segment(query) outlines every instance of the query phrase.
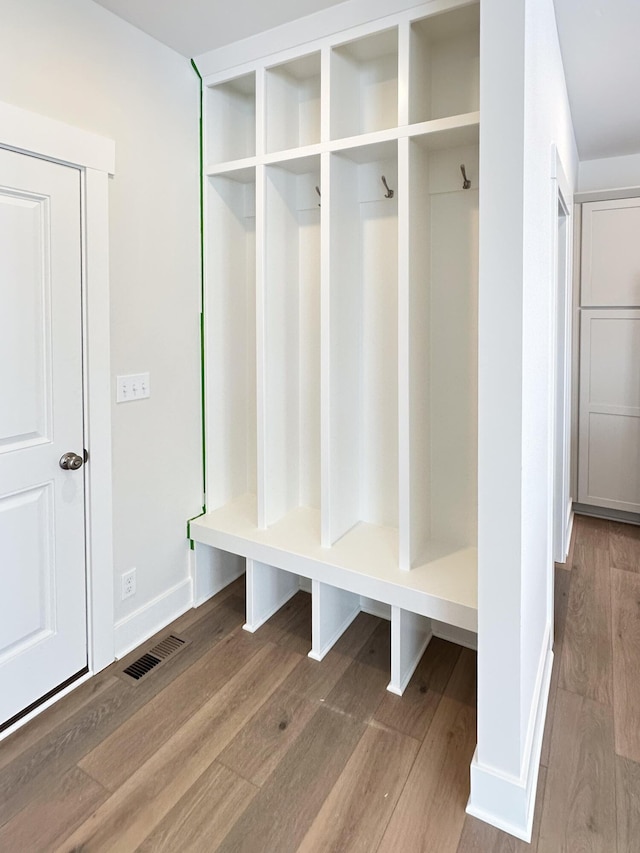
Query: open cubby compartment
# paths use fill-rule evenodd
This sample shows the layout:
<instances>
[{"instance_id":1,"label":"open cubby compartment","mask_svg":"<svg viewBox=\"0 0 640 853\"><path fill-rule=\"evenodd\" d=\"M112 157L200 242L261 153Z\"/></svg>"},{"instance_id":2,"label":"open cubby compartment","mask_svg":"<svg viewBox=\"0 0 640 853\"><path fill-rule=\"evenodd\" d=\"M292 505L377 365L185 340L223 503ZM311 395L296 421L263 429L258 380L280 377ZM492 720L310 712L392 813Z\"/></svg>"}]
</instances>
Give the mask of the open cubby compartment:
<instances>
[{"instance_id":1,"label":"open cubby compartment","mask_svg":"<svg viewBox=\"0 0 640 853\"><path fill-rule=\"evenodd\" d=\"M253 633L266 622L300 590L300 578L297 574L251 559L246 559L246 622L243 627L246 631Z\"/></svg>"},{"instance_id":2,"label":"open cubby compartment","mask_svg":"<svg viewBox=\"0 0 640 853\"><path fill-rule=\"evenodd\" d=\"M265 167L264 285L258 308L264 335L261 389L264 395L262 422L264 449L264 525L269 527L300 506L320 510L320 217L319 197L316 189L320 184L320 156L288 161L282 165Z\"/></svg>"},{"instance_id":3,"label":"open cubby compartment","mask_svg":"<svg viewBox=\"0 0 640 853\"><path fill-rule=\"evenodd\" d=\"M193 579L193 586L194 606L198 607L222 590L239 577L245 573L245 558L239 555L204 545L199 542L193 542L193 546L189 553L191 574Z\"/></svg>"},{"instance_id":4,"label":"open cubby compartment","mask_svg":"<svg viewBox=\"0 0 640 853\"><path fill-rule=\"evenodd\" d=\"M433 635L431 619L394 605L391 609L391 678L387 690L397 695L402 695L421 659Z\"/></svg>"},{"instance_id":5,"label":"open cubby compartment","mask_svg":"<svg viewBox=\"0 0 640 853\"><path fill-rule=\"evenodd\" d=\"M413 22L410 28L409 81L409 123L415 123L477 111L479 107L479 4L473 4L438 14Z\"/></svg>"},{"instance_id":6,"label":"open cubby compartment","mask_svg":"<svg viewBox=\"0 0 640 853\"><path fill-rule=\"evenodd\" d=\"M334 48L331 55L331 112L330 123L332 140L395 127L398 123L398 32L396 27L352 41Z\"/></svg>"},{"instance_id":7,"label":"open cubby compartment","mask_svg":"<svg viewBox=\"0 0 640 853\"><path fill-rule=\"evenodd\" d=\"M256 95L255 72L231 80L208 86L206 90L206 141L205 146L207 163L211 164L248 158L256 155Z\"/></svg>"},{"instance_id":8,"label":"open cubby compartment","mask_svg":"<svg viewBox=\"0 0 640 853\"><path fill-rule=\"evenodd\" d=\"M321 91L320 82L321 56L319 51L267 69L266 76L266 151L270 153L320 143L321 111L320 105Z\"/></svg>"},{"instance_id":9,"label":"open cubby compartment","mask_svg":"<svg viewBox=\"0 0 640 853\"><path fill-rule=\"evenodd\" d=\"M247 495L256 493L257 418L256 413L256 347L255 282L256 259L255 170L246 170L208 178L206 187L208 236L205 289L206 429L206 468L207 510L216 509Z\"/></svg>"},{"instance_id":10,"label":"open cubby compartment","mask_svg":"<svg viewBox=\"0 0 640 853\"><path fill-rule=\"evenodd\" d=\"M431 619L394 605L389 606L314 579L312 589L312 649L308 657L321 661L353 621L360 611L371 612L390 620L391 640L390 681L387 689L394 694L402 695L422 657L433 635Z\"/></svg>"},{"instance_id":11,"label":"open cubby compartment","mask_svg":"<svg viewBox=\"0 0 640 853\"><path fill-rule=\"evenodd\" d=\"M380 551L379 526L386 530L385 552L392 551L397 564L398 488L398 298L398 196L397 143L393 141L356 148L330 156L330 192L329 281L324 290L323 315L324 414L323 427L324 466L323 515L323 545L330 546L346 534L364 539L360 544L363 561L369 560L366 531L360 525L377 526L370 546ZM383 175L394 197L384 189Z\"/></svg>"},{"instance_id":12,"label":"open cubby compartment","mask_svg":"<svg viewBox=\"0 0 640 853\"><path fill-rule=\"evenodd\" d=\"M449 553L477 547L477 293L478 253L478 144L443 149L432 147L434 139L427 135L400 141L400 160L408 175L408 196L400 208L400 232L403 236L400 284L400 494L400 562L403 569L415 568ZM464 163L471 187L464 190L460 165Z\"/></svg>"},{"instance_id":13,"label":"open cubby compartment","mask_svg":"<svg viewBox=\"0 0 640 853\"><path fill-rule=\"evenodd\" d=\"M324 583L319 580L312 580L312 648L308 656L315 660L322 660L361 611L361 595Z\"/></svg>"}]
</instances>

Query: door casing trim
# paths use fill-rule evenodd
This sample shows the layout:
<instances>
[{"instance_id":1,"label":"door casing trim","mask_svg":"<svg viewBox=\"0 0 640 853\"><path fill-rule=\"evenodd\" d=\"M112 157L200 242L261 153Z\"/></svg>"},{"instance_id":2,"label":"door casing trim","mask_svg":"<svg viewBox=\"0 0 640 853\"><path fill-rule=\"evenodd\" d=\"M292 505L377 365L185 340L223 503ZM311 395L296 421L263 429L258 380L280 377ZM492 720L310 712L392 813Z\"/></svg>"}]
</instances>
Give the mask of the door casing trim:
<instances>
[{"instance_id":1,"label":"door casing trim","mask_svg":"<svg viewBox=\"0 0 640 853\"><path fill-rule=\"evenodd\" d=\"M109 283L108 180L115 172L115 144L112 140L0 101L0 147L77 168L81 174L82 279L83 323L83 381L85 446L89 453L89 461L85 469L85 512L87 591L87 642L89 674L95 674L114 660L114 597L111 439L111 412ZM18 722L16 728L86 679L87 675ZM3 732L3 737L13 731L13 727Z\"/></svg>"}]
</instances>

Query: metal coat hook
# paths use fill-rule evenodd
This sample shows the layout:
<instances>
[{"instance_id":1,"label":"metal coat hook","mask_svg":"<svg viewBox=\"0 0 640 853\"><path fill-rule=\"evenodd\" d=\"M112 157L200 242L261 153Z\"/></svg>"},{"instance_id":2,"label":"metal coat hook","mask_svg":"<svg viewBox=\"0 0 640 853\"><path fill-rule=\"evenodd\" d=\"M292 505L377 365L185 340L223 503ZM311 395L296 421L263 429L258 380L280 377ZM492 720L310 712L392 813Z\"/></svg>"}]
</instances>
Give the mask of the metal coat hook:
<instances>
[{"instance_id":1,"label":"metal coat hook","mask_svg":"<svg viewBox=\"0 0 640 853\"><path fill-rule=\"evenodd\" d=\"M465 165L461 163L460 168L463 178L463 189L469 189L471 186L471 181L467 178Z\"/></svg>"},{"instance_id":2,"label":"metal coat hook","mask_svg":"<svg viewBox=\"0 0 640 853\"><path fill-rule=\"evenodd\" d=\"M387 192L385 194L385 198L386 198L390 199L394 197L394 190L389 188L386 179L384 175L382 175L381 178L383 184Z\"/></svg>"},{"instance_id":3,"label":"metal coat hook","mask_svg":"<svg viewBox=\"0 0 640 853\"><path fill-rule=\"evenodd\" d=\"M321 198L321 193L320 189L316 184L315 189L319 198ZM320 204L319 202L318 207L321 207L321 203Z\"/></svg>"}]
</instances>

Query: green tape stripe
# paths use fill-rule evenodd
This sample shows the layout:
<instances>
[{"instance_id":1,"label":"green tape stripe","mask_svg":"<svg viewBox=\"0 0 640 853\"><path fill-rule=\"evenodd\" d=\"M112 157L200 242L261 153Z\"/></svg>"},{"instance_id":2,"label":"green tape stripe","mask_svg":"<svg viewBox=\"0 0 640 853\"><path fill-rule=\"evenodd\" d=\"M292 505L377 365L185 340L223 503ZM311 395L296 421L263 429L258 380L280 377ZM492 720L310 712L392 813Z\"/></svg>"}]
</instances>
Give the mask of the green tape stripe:
<instances>
[{"instance_id":1,"label":"green tape stripe","mask_svg":"<svg viewBox=\"0 0 640 853\"><path fill-rule=\"evenodd\" d=\"M190 532L191 522L203 516L207 512L203 505L203 511L197 515L187 520L187 538L190 540L191 546L192 551L194 547L194 545Z\"/></svg>"},{"instance_id":2,"label":"green tape stripe","mask_svg":"<svg viewBox=\"0 0 640 853\"><path fill-rule=\"evenodd\" d=\"M200 111L199 118L199 158L200 180L200 292L201 302L200 325L201 392L201 411L202 493L206 496L206 425L205 402L205 336L204 313L204 292L205 288L204 269L205 238L204 231L204 150L203 127L203 80L196 63L191 58L191 64L199 80ZM203 514L207 507L203 505Z\"/></svg>"}]
</instances>

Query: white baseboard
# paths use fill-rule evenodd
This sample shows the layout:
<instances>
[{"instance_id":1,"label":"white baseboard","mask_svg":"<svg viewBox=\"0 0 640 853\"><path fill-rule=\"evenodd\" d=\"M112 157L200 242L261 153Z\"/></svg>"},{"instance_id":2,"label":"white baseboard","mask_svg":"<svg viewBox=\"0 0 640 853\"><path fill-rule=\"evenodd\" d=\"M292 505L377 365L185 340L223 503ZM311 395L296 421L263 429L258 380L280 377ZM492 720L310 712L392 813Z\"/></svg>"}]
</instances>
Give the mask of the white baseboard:
<instances>
[{"instance_id":1,"label":"white baseboard","mask_svg":"<svg viewBox=\"0 0 640 853\"><path fill-rule=\"evenodd\" d=\"M567 510L567 515L565 525L564 540L563 544L564 556L562 563L565 564L569 556L573 528L575 515L573 509L573 502L570 500Z\"/></svg>"},{"instance_id":2,"label":"white baseboard","mask_svg":"<svg viewBox=\"0 0 640 853\"><path fill-rule=\"evenodd\" d=\"M114 631L116 659L120 659L173 621L193 606L192 579L188 577L173 587L116 623Z\"/></svg>"},{"instance_id":3,"label":"white baseboard","mask_svg":"<svg viewBox=\"0 0 640 853\"><path fill-rule=\"evenodd\" d=\"M553 661L553 653L545 641L544 661L534 697L532 712L535 720L531 736L527 738L522 776L518 778L501 773L494 768L480 763L477 748L471 766L471 795L466 809L467 813L530 844L532 832L537 786Z\"/></svg>"}]
</instances>

